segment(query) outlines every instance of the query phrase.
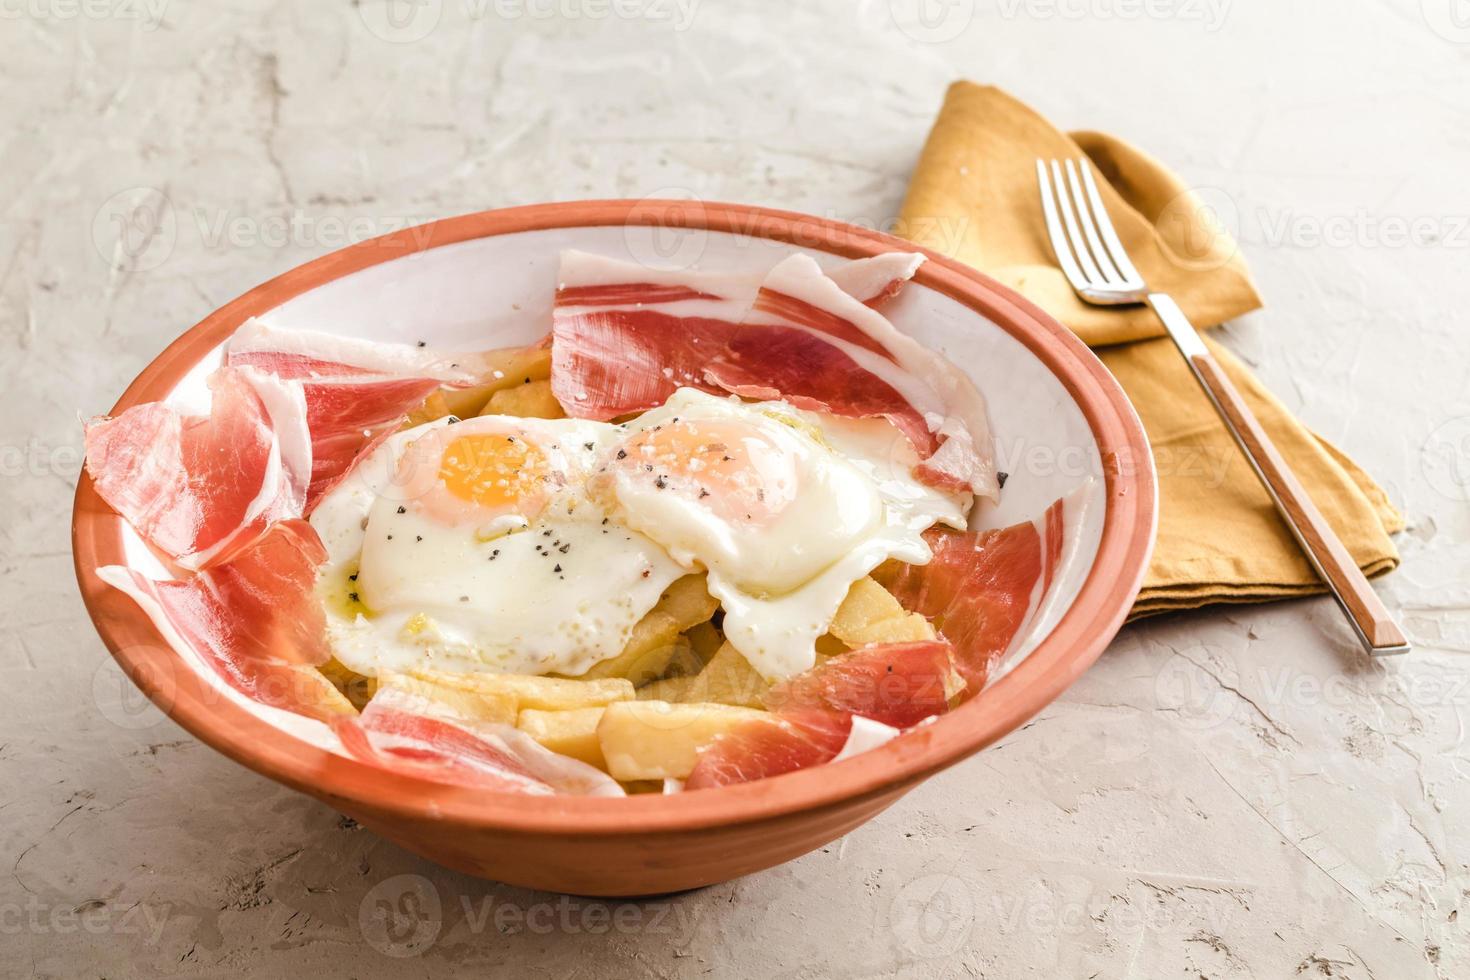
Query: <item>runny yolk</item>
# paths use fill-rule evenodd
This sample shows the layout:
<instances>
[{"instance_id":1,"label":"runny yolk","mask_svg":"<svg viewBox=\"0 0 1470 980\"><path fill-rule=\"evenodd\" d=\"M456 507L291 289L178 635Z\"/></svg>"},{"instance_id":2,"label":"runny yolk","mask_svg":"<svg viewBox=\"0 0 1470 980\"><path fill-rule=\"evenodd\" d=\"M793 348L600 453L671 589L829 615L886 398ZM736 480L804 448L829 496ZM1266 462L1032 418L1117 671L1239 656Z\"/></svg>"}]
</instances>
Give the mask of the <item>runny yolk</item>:
<instances>
[{"instance_id":1,"label":"runny yolk","mask_svg":"<svg viewBox=\"0 0 1470 980\"><path fill-rule=\"evenodd\" d=\"M691 497L729 520L763 523L779 513L795 498L797 487L796 469L789 454L761 429L741 422L709 421L679 421L646 430L624 444L618 464L636 481L650 483L654 488Z\"/></svg>"},{"instance_id":2,"label":"runny yolk","mask_svg":"<svg viewBox=\"0 0 1470 980\"><path fill-rule=\"evenodd\" d=\"M500 511L515 509L519 511L543 497L549 468L545 454L538 446L517 435L502 433L466 434L451 441L442 452L438 473L439 482L455 498L485 510Z\"/></svg>"}]
</instances>

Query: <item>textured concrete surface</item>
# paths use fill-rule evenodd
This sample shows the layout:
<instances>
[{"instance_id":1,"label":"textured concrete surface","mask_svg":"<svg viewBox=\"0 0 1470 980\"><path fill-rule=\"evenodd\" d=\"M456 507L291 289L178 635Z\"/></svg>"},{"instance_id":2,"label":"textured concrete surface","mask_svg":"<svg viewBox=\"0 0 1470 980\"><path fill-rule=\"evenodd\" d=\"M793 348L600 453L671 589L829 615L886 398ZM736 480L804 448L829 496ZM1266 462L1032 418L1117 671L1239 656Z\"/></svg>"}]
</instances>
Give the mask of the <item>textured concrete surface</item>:
<instances>
[{"instance_id":1,"label":"textured concrete surface","mask_svg":"<svg viewBox=\"0 0 1470 980\"><path fill-rule=\"evenodd\" d=\"M745 4L666 0L382 1L5 0L1 3L0 458L0 689L0 976L418 976L447 970L520 977L820 977L1452 978L1470 976L1461 910L1470 894L1466 715L1470 702L1470 356L1464 336L1470 250L1470 23L1459 0L1270 3L1265 0L960 0ZM1238 229L1270 309L1228 329L1228 339L1308 421L1379 474L1408 516L1403 569L1379 585L1419 645L1409 660L1366 664L1326 599L1181 616L1127 629L1093 670L1027 728L923 787L881 818L830 847L777 870L661 902L605 903L537 894L444 873L216 755L138 704L109 666L74 591L66 536L82 415L105 410L137 371L183 328L251 285L347 241L427 218L519 202L683 191L881 224L892 214L945 84L961 74L1006 85L1065 125L1109 128L1146 146L1202 186ZM420 928L388 932L376 913L395 907Z\"/></svg>"}]
</instances>

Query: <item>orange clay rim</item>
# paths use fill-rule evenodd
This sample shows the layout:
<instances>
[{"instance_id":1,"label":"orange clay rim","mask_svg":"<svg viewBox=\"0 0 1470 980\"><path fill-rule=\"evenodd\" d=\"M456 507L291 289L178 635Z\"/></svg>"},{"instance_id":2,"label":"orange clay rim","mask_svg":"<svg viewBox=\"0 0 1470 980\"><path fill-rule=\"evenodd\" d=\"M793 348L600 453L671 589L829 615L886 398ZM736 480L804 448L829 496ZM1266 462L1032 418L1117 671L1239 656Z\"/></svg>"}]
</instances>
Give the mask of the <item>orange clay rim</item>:
<instances>
[{"instance_id":1,"label":"orange clay rim","mask_svg":"<svg viewBox=\"0 0 1470 980\"><path fill-rule=\"evenodd\" d=\"M220 695L173 650L134 601L101 581L94 569L125 562L121 519L101 501L85 471L78 482L73 515L74 562L84 602L103 641L130 678L170 717L208 745L252 770L330 802L407 818L545 835L618 835L689 830L775 818L902 790L988 746L1029 720L1092 664L1120 628L1141 584L1156 530L1156 479L1145 433L1123 391L1090 350L1040 308L968 266L889 235L807 215L744 205L652 199L586 201L507 208L445 219L354 244L292 269L219 308L170 344L130 385L111 412L165 398L191 368L227 338L246 318L265 313L299 294L361 269L440 246L502 234L571 227L645 225L735 233L857 258L898 250L923 252L927 258L914 279L976 311L1020 341L1058 377L1082 411L1100 451L1106 485L1106 515L1096 558L1079 594L1052 632L1012 671L951 714L850 759L744 784L665 797L652 795L623 798L537 797L460 788L384 771L302 741Z\"/></svg>"}]
</instances>

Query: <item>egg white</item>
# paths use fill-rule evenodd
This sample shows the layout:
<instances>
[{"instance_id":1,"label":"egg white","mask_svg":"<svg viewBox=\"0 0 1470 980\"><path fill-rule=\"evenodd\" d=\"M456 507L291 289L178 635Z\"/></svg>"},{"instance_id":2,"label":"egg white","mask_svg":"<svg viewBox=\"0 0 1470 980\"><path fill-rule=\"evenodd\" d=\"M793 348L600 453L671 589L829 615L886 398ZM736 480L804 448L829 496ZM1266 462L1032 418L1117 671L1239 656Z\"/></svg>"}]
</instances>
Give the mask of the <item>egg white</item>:
<instances>
[{"instance_id":1,"label":"egg white","mask_svg":"<svg viewBox=\"0 0 1470 980\"><path fill-rule=\"evenodd\" d=\"M576 675L621 652L632 629L684 569L650 539L615 522L587 493L586 480L600 454L621 436L618 427L593 421L487 418L463 421L456 433L508 424L521 430L548 451L569 476L541 513L528 520L507 514L479 524L448 524L425 517L395 474L413 442L449 424L445 419L392 435L319 502L310 519L329 553L318 584L328 615L329 642L338 661L361 674L426 666L441 670Z\"/></svg>"},{"instance_id":2,"label":"egg white","mask_svg":"<svg viewBox=\"0 0 1470 980\"><path fill-rule=\"evenodd\" d=\"M963 529L970 495L946 493L920 483L911 473L919 457L894 426L881 419L843 419L797 409L783 402L745 403L735 397L717 397L691 389L680 389L662 406L627 424L631 434L681 421L734 420L750 426L791 454L800 492L774 521L761 525L732 520L688 496L672 495L636 468L617 469L613 489L620 520L658 543L686 567L708 569L708 589L723 605L725 638L767 679L779 681L814 666L817 639L825 633L852 584L889 558L923 565L933 556L921 533L936 522Z\"/></svg>"}]
</instances>

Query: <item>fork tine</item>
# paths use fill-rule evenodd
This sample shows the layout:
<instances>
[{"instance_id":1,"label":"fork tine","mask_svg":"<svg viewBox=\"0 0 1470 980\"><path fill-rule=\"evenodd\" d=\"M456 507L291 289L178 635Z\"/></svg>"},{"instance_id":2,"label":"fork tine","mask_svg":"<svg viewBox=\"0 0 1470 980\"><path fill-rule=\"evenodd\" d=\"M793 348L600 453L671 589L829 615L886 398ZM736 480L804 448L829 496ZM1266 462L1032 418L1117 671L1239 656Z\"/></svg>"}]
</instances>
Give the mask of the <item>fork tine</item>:
<instances>
[{"instance_id":1,"label":"fork tine","mask_svg":"<svg viewBox=\"0 0 1470 980\"><path fill-rule=\"evenodd\" d=\"M1083 162L1080 168L1092 212L1097 219L1100 233L1112 261L1123 277L1125 284L1131 288L1144 288L1143 279L1131 262L1125 250L1117 236L1111 219L1103 205L1098 189L1087 163Z\"/></svg>"},{"instance_id":2,"label":"fork tine","mask_svg":"<svg viewBox=\"0 0 1470 980\"><path fill-rule=\"evenodd\" d=\"M1119 274L1099 238L1093 216L1090 211L1088 200L1078 180L1078 165L1074 165L1074 161L1070 159L1064 162L1072 203L1075 210L1088 247L1104 280L1110 285L1122 285L1123 277ZM1079 165L1085 169L1084 163Z\"/></svg>"},{"instance_id":3,"label":"fork tine","mask_svg":"<svg viewBox=\"0 0 1470 980\"><path fill-rule=\"evenodd\" d=\"M1059 218L1057 201L1043 160L1038 159L1036 163L1039 189L1044 217L1053 251L1064 274L1074 289L1079 292L1089 288L1089 284L1073 257L1070 245Z\"/></svg>"},{"instance_id":4,"label":"fork tine","mask_svg":"<svg viewBox=\"0 0 1470 980\"><path fill-rule=\"evenodd\" d=\"M1060 165L1055 159L1050 164L1052 177L1060 210L1069 241L1079 264L1085 274L1089 288L1105 288L1108 284L1090 255L1074 214L1074 205L1068 193Z\"/></svg>"}]
</instances>

